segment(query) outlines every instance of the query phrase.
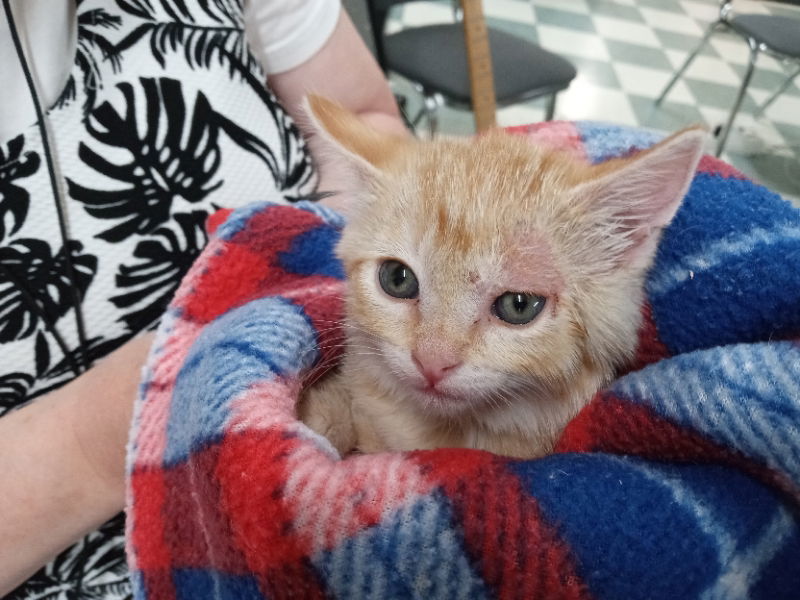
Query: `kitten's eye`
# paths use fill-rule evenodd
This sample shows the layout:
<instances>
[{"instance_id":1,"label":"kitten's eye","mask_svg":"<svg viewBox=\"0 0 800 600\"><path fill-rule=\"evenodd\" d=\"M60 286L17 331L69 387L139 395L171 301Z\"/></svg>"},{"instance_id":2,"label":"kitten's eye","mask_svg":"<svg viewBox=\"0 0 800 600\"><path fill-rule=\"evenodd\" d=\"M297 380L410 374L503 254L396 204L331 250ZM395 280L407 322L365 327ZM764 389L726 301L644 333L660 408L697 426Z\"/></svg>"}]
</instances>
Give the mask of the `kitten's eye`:
<instances>
[{"instance_id":1,"label":"kitten's eye","mask_svg":"<svg viewBox=\"0 0 800 600\"><path fill-rule=\"evenodd\" d=\"M519 325L528 323L534 319L543 309L546 301L544 297L538 295L515 292L506 292L495 300L493 305L493 309L497 317L510 324Z\"/></svg>"},{"instance_id":2,"label":"kitten's eye","mask_svg":"<svg viewBox=\"0 0 800 600\"><path fill-rule=\"evenodd\" d=\"M414 273L407 265L395 260L387 260L381 264L379 272L379 279L382 289L388 294L393 297L407 299L416 298L418 294L419 288L418 281Z\"/></svg>"}]
</instances>

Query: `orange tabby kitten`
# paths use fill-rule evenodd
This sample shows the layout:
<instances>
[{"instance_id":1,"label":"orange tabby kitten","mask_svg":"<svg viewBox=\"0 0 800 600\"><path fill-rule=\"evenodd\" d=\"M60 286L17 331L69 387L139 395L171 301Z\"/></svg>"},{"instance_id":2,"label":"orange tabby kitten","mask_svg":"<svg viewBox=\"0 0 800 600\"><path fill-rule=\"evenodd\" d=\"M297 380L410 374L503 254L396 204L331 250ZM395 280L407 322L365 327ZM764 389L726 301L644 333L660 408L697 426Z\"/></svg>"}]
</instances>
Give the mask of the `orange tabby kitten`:
<instances>
[{"instance_id":1,"label":"orange tabby kitten","mask_svg":"<svg viewBox=\"0 0 800 600\"><path fill-rule=\"evenodd\" d=\"M300 419L330 440L340 453L448 447L470 447L527 459L548 453L568 420L634 355L645 278L663 228L671 221L689 185L702 151L705 133L690 128L637 155L589 167L564 153L532 145L528 140L498 131L472 139L405 140L374 131L338 105L319 97L309 98L309 110L322 136L335 146L352 168L354 207L337 250L347 272L346 349L338 371L306 390L299 406Z\"/></svg>"}]
</instances>

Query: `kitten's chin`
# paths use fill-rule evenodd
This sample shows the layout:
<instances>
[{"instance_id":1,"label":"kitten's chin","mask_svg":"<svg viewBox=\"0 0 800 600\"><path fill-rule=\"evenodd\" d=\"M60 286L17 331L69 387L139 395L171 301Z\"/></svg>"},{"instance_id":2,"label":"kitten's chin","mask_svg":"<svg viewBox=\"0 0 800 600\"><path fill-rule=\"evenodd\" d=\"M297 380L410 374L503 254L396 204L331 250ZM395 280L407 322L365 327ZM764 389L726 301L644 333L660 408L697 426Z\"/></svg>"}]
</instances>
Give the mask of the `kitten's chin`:
<instances>
[{"instance_id":1,"label":"kitten's chin","mask_svg":"<svg viewBox=\"0 0 800 600\"><path fill-rule=\"evenodd\" d=\"M436 388L416 386L413 390L413 401L421 405L427 410L443 416L456 416L468 410L467 405L469 401L460 396Z\"/></svg>"},{"instance_id":2,"label":"kitten's chin","mask_svg":"<svg viewBox=\"0 0 800 600\"><path fill-rule=\"evenodd\" d=\"M490 403L475 395L452 386L440 386L434 387L418 384L406 386L404 395L407 402L421 409L430 416L445 418L449 420L456 419L470 415L474 417L483 413Z\"/></svg>"}]
</instances>

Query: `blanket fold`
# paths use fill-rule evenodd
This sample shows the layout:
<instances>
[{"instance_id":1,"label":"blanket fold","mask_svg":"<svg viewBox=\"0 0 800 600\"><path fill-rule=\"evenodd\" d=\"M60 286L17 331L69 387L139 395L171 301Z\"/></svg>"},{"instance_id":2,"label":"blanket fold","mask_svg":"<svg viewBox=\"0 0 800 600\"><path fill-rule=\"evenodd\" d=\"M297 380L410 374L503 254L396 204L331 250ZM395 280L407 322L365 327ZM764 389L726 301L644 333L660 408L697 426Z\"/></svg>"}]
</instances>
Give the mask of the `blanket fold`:
<instances>
[{"instance_id":1,"label":"blanket fold","mask_svg":"<svg viewBox=\"0 0 800 600\"><path fill-rule=\"evenodd\" d=\"M129 445L127 541L136 599L389 598L663 599L796 598L800 596L800 271L800 211L724 163L705 156L683 205L662 239L648 283L636 363L599 394L568 424L553 455L532 461L513 460L478 451L451 449L356 456L341 460L329 443L296 420L295 405L304 376L335 364L341 344L342 268L332 253L344 222L338 214L312 203L254 205L216 217L214 236L180 287L162 323L142 383ZM557 122L511 129L515 133L562 148L585 160L596 162L644 149L660 138L651 132L592 123Z\"/></svg>"}]
</instances>

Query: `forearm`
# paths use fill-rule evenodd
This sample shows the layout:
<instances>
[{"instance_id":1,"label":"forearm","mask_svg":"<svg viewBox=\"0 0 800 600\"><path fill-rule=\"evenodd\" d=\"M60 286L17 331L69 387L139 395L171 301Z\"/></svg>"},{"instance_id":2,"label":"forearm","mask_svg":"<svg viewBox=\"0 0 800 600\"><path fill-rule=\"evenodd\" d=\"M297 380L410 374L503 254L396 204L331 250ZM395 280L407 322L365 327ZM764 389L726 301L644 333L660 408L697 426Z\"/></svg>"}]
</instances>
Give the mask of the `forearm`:
<instances>
[{"instance_id":1,"label":"forearm","mask_svg":"<svg viewBox=\"0 0 800 600\"><path fill-rule=\"evenodd\" d=\"M382 71L355 29L346 12L342 10L338 23L329 40L315 56L292 70L271 75L267 82L308 138L312 154L316 161L320 174L319 190L324 191L339 191L341 187L341 174L337 172L336 165L328 160L330 154L322 141L315 135L308 115L304 113L304 98L309 94L322 95L336 101L377 129L401 136L410 135L402 120L396 102Z\"/></svg>"},{"instance_id":2,"label":"forearm","mask_svg":"<svg viewBox=\"0 0 800 600\"><path fill-rule=\"evenodd\" d=\"M318 190L322 192L334 192L336 195L323 199L323 203L335 209L346 212L349 204L349 198L339 192L346 192L352 186L352 182L347 179L353 176L350 170L342 168L341 162L332 158L331 150L323 145L318 137L311 135L309 141L312 152L317 162L318 174ZM397 114L391 111L385 112L370 110L356 114L365 122L376 129L403 137L410 136L410 132Z\"/></svg>"},{"instance_id":3,"label":"forearm","mask_svg":"<svg viewBox=\"0 0 800 600\"><path fill-rule=\"evenodd\" d=\"M118 513L124 506L124 465L127 430L140 372L151 338L146 336L127 344L82 376L67 385L0 419L0 515L0 597L14 588L59 552Z\"/></svg>"}]
</instances>

